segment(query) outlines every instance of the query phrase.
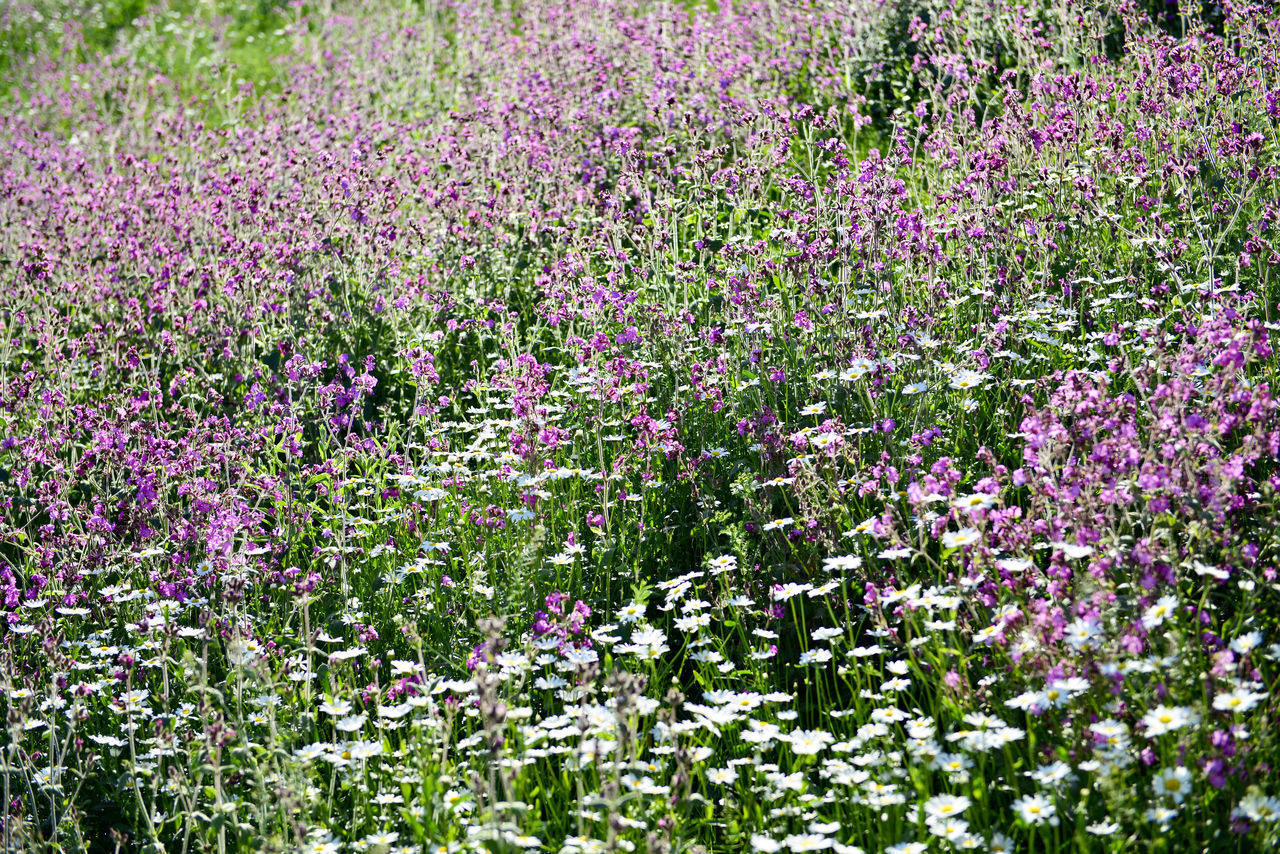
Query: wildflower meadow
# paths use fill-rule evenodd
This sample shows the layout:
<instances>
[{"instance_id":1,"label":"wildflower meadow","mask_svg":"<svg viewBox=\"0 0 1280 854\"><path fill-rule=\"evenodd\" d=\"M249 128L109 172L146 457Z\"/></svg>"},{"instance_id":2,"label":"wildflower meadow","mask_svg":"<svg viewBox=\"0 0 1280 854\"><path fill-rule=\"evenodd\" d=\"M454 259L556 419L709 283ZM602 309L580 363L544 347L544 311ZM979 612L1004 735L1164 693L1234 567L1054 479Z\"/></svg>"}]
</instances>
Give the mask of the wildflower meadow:
<instances>
[{"instance_id":1,"label":"wildflower meadow","mask_svg":"<svg viewBox=\"0 0 1280 854\"><path fill-rule=\"evenodd\" d=\"M0 9L0 842L3 851L635 854L1280 851L1280 403L1280 8L1269 2L1182 3L1078 0L245 0L7 0Z\"/></svg>"}]
</instances>

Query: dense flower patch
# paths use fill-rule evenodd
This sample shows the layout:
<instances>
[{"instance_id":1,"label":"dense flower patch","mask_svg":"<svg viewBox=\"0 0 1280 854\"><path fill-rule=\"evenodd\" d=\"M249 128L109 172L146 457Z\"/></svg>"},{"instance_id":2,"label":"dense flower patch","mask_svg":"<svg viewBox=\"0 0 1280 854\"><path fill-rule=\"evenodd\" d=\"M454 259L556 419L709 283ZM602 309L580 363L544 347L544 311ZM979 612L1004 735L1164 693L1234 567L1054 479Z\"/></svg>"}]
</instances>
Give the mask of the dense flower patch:
<instances>
[{"instance_id":1,"label":"dense flower patch","mask_svg":"<svg viewBox=\"0 0 1280 854\"><path fill-rule=\"evenodd\" d=\"M1280 21L1271 5L1230 5L1201 20L1130 6L916 2L681 4L643 0L447 2L272 9L276 29L246 37L236 21L155 14L93 51L75 26L10 63L14 89L0 120L0 700L5 712L2 833L6 850L735 852L1266 851L1280 843L1276 685L1280 645L1280 413L1277 398ZM271 76L253 83L228 62L268 38Z\"/></svg>"}]
</instances>

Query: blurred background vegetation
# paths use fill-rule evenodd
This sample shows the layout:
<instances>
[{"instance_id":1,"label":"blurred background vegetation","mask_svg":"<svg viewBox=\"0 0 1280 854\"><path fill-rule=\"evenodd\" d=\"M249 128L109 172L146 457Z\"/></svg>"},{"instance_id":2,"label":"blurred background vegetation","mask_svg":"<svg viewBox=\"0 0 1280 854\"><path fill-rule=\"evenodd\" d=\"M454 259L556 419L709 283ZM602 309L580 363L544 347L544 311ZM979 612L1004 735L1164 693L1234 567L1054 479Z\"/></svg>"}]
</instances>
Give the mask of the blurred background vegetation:
<instances>
[{"instance_id":1,"label":"blurred background vegetation","mask_svg":"<svg viewBox=\"0 0 1280 854\"><path fill-rule=\"evenodd\" d=\"M73 64L127 58L150 65L154 73L170 79L184 88L201 86L204 71L224 66L240 79L271 88L280 83L284 69L276 60L288 50L290 29L314 12L327 13L331 5L270 0L110 0L101 3L78 0L8 0L0 4L0 90L22 98L26 93L26 69L42 57L58 57Z\"/></svg>"},{"instance_id":2,"label":"blurred background vegetation","mask_svg":"<svg viewBox=\"0 0 1280 854\"><path fill-rule=\"evenodd\" d=\"M207 94L210 77L206 72L215 72L215 83L251 82L256 89L280 89L289 65L279 60L288 54L293 36L338 10L359 16L360 4L331 0L130 0L87 2L83 0L3 0L0 4L0 92L23 97L27 92L25 70L35 62L55 57L72 62L133 61L150 65L152 72L173 82L185 95ZM1168 0L1139 0L1139 4L1167 31L1179 35L1195 25L1220 29L1222 16L1219 3L1191 4ZM910 50L905 28L915 15L929 21L933 5L927 0L884 0L894 10L901 36L897 46ZM719 0L685 0L687 6L719 7ZM433 0L401 0L406 5L420 7ZM494 0L515 3L519 0Z\"/></svg>"}]
</instances>

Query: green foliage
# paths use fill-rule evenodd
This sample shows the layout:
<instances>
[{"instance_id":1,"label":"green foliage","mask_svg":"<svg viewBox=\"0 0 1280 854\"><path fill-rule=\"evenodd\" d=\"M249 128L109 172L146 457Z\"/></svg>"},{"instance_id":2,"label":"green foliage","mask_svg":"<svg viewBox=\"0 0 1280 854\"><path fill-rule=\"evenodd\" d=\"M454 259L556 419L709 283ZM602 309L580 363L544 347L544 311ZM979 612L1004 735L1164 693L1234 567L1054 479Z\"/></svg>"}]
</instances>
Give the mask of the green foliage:
<instances>
[{"instance_id":1,"label":"green foliage","mask_svg":"<svg viewBox=\"0 0 1280 854\"><path fill-rule=\"evenodd\" d=\"M8 3L0 13L0 90L26 94L25 65L49 53L64 53L63 60L70 65L106 61L139 63L176 82L180 91L189 96L206 91L213 75L212 59L233 70L233 79L269 89L280 85L282 69L278 63L288 44L283 27L307 14L308 7L292 7L282 0L110 0L90 3L85 0L30 0Z\"/></svg>"}]
</instances>

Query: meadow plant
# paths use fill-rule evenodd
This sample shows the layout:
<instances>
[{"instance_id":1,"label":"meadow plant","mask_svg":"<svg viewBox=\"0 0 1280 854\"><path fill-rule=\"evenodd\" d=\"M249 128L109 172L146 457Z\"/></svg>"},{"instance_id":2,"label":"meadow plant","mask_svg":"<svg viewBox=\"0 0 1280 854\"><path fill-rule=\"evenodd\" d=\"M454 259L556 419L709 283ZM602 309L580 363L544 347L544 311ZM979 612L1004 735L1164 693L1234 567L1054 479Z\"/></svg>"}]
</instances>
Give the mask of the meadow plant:
<instances>
[{"instance_id":1,"label":"meadow plant","mask_svg":"<svg viewBox=\"0 0 1280 854\"><path fill-rule=\"evenodd\" d=\"M1280 21L1272 3L1228 3L1201 15L1130 3L879 0L680 4L665 0L437 1L95 8L20 3L0 12L8 101L0 116L0 742L6 851L598 852L1265 851L1280 845L1276 687L1280 642L1280 414L1275 396L1280 204Z\"/></svg>"}]
</instances>

